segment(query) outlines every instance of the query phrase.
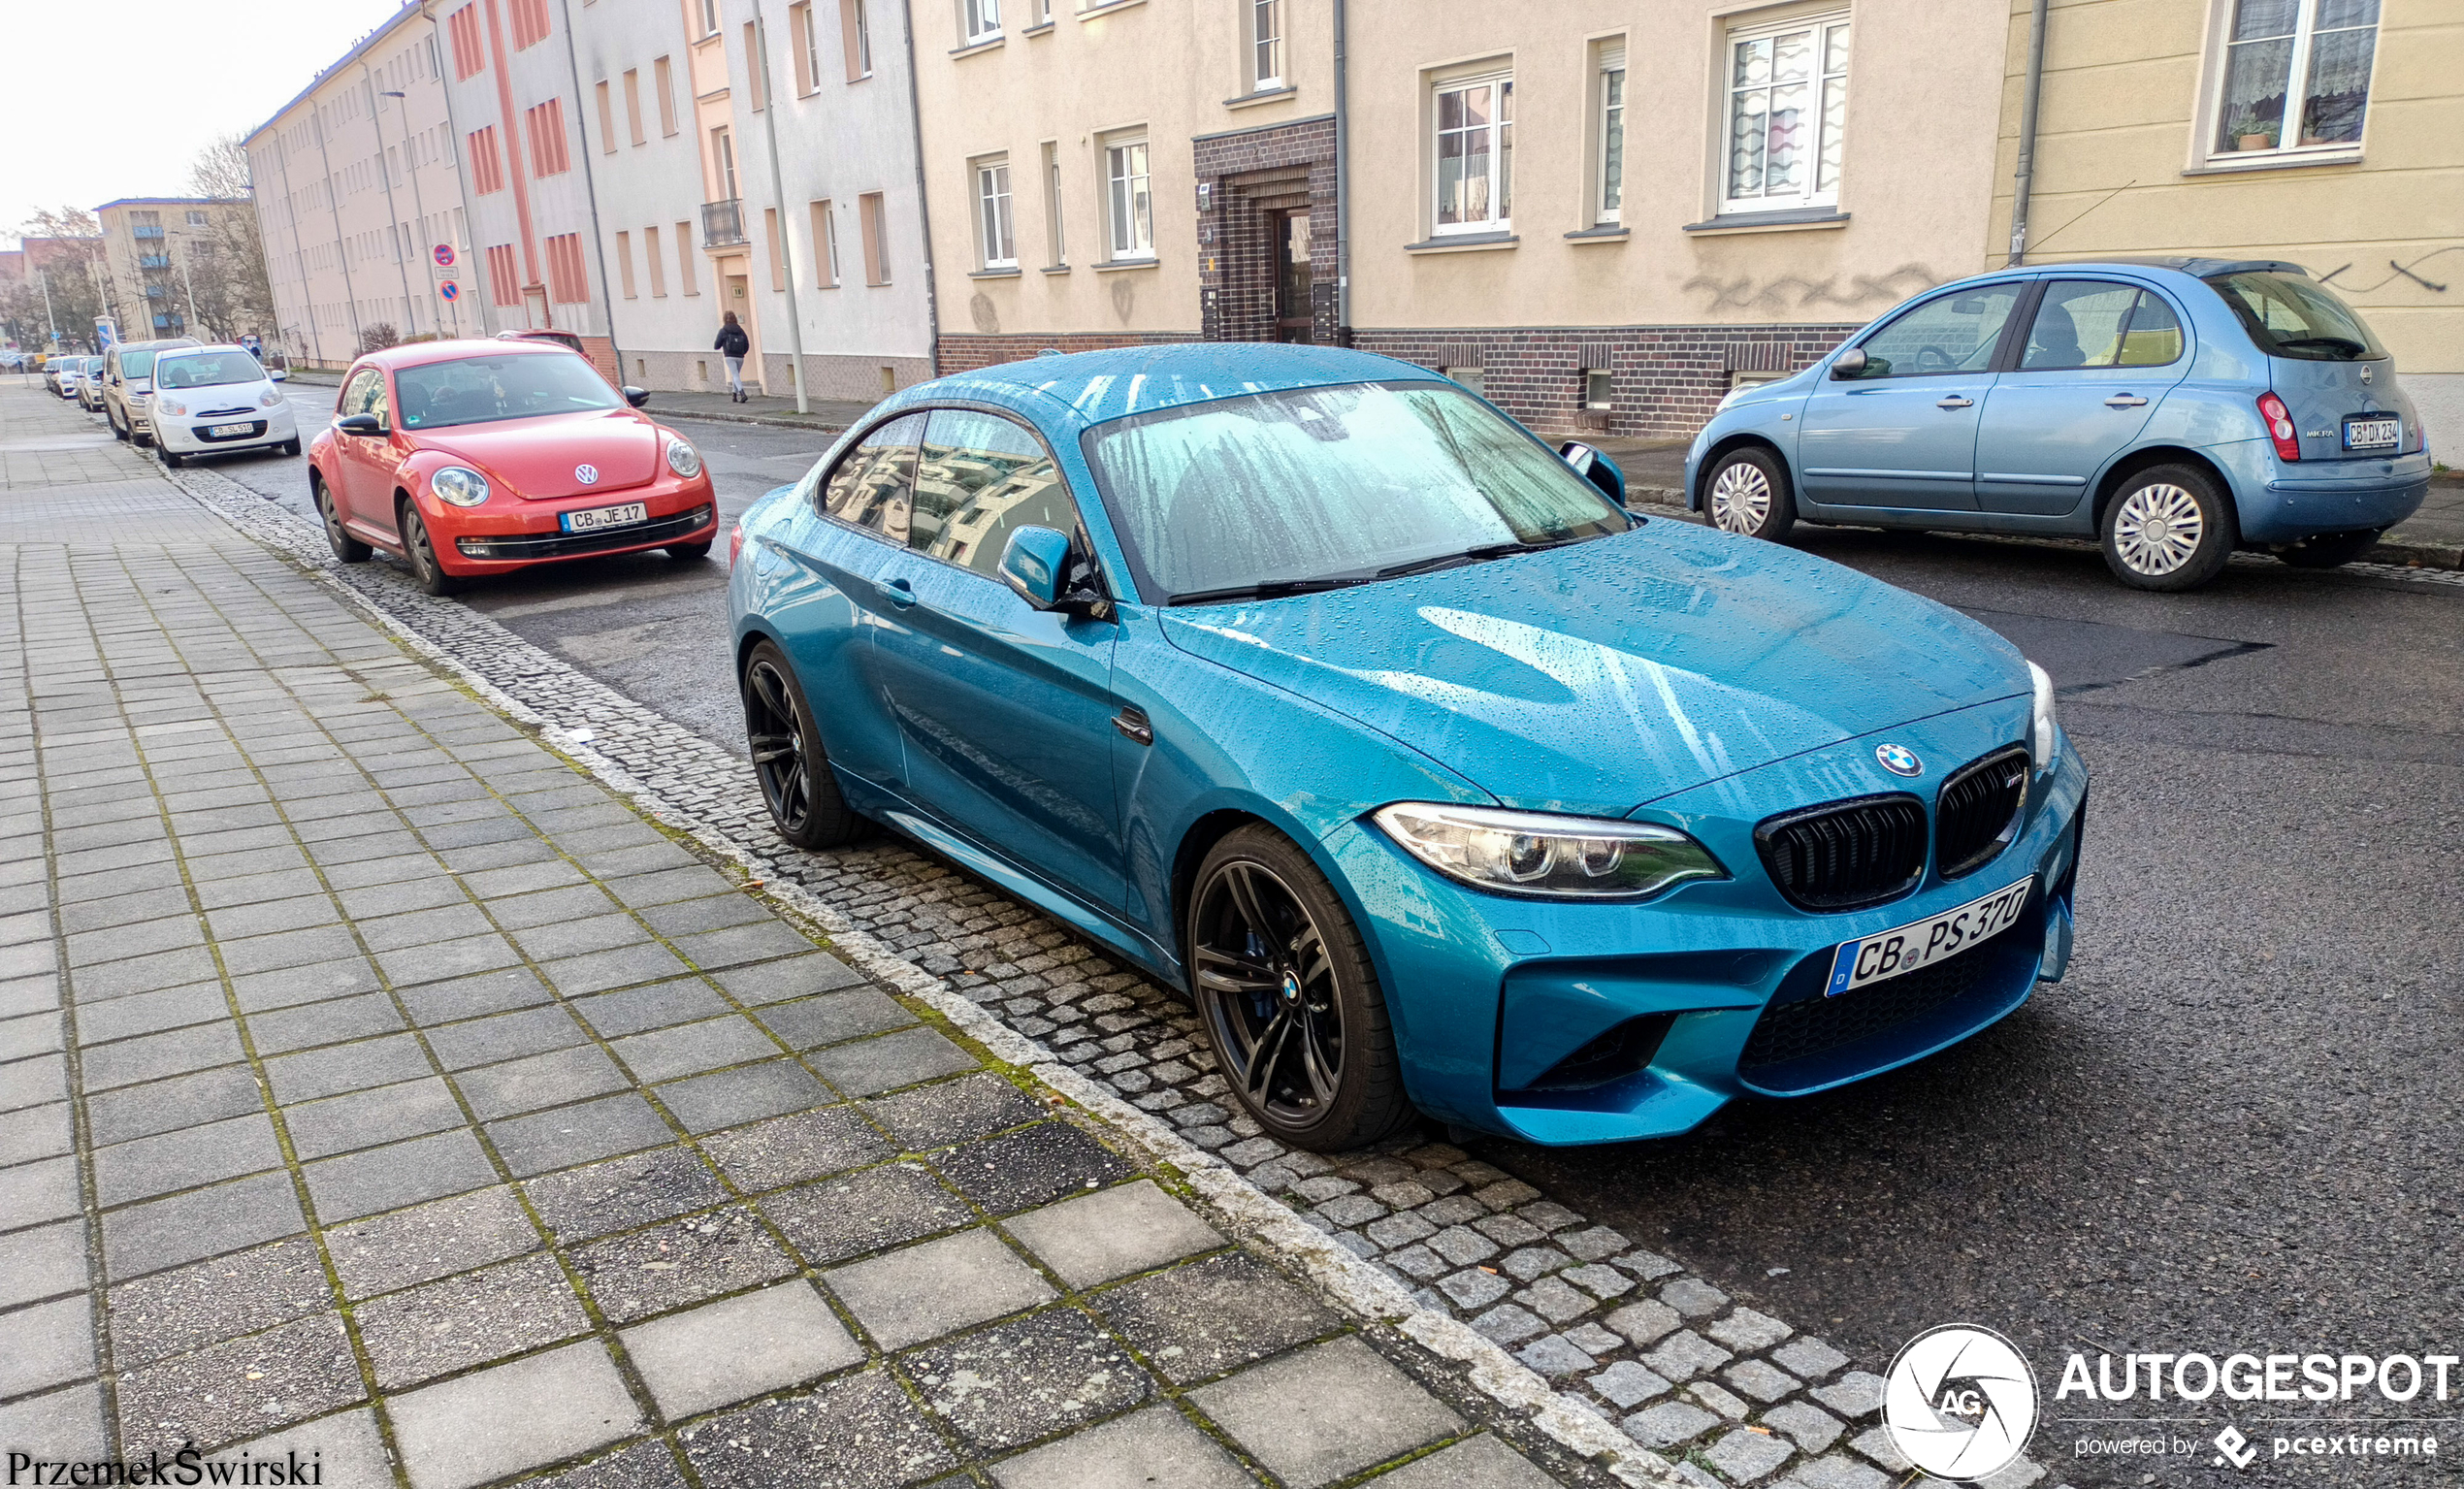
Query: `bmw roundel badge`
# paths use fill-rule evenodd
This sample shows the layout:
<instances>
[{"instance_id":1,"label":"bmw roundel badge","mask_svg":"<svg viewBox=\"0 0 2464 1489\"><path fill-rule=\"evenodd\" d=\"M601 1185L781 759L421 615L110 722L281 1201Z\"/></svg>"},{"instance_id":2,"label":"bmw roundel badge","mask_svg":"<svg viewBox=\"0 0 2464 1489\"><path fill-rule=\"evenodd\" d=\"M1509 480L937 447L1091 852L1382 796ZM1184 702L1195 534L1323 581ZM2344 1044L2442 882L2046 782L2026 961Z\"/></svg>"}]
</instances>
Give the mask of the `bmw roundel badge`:
<instances>
[{"instance_id":1,"label":"bmw roundel badge","mask_svg":"<svg viewBox=\"0 0 2464 1489\"><path fill-rule=\"evenodd\" d=\"M595 466L588 464L577 465L574 470L574 476L579 483L587 486L596 484L600 474Z\"/></svg>"},{"instance_id":2,"label":"bmw roundel badge","mask_svg":"<svg viewBox=\"0 0 2464 1489\"><path fill-rule=\"evenodd\" d=\"M1918 757L1906 747L1896 743L1886 743L1875 747L1876 760L1888 770L1902 777L1914 777L1922 774L1923 766Z\"/></svg>"}]
</instances>

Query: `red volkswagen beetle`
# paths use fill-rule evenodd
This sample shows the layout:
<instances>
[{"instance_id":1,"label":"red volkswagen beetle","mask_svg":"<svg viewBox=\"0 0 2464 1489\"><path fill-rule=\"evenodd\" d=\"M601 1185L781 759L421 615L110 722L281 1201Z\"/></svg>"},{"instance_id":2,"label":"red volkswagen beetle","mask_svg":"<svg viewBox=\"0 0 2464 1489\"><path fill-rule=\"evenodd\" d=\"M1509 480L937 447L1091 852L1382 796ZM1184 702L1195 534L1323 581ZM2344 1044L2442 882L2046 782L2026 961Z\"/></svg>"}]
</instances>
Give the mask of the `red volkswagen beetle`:
<instances>
[{"instance_id":1,"label":"red volkswagen beetle","mask_svg":"<svg viewBox=\"0 0 2464 1489\"><path fill-rule=\"evenodd\" d=\"M429 594L450 594L466 579L566 559L662 548L680 560L706 556L717 533L717 502L699 455L686 438L636 411L648 396L635 388L617 393L582 356L544 341L455 340L394 347L360 358L344 378L333 422L309 443L311 488L334 553L345 563L366 561L374 546L402 555Z\"/></svg>"}]
</instances>

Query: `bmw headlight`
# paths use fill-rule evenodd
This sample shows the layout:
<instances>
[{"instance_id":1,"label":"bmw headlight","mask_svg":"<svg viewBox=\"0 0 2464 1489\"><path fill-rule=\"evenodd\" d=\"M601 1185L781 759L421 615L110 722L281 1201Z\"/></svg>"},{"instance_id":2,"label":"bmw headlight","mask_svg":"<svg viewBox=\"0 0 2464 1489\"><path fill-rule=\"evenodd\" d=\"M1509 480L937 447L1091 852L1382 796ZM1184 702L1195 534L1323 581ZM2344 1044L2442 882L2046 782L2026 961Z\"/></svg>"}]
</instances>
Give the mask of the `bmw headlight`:
<instances>
[{"instance_id":1,"label":"bmw headlight","mask_svg":"<svg viewBox=\"0 0 2464 1489\"><path fill-rule=\"evenodd\" d=\"M2028 664L2033 686L2032 714L2029 747L2033 767L2039 774L2052 767L2057 746L2057 718L2055 685L2049 673L2031 661Z\"/></svg>"},{"instance_id":2,"label":"bmw headlight","mask_svg":"<svg viewBox=\"0 0 2464 1489\"><path fill-rule=\"evenodd\" d=\"M1657 825L1440 803L1389 804L1375 814L1375 821L1396 843L1431 868L1475 888L1501 893L1550 897L1640 899L1663 893L1689 880L1730 877L1709 852L1682 831Z\"/></svg>"},{"instance_id":3,"label":"bmw headlight","mask_svg":"<svg viewBox=\"0 0 2464 1489\"><path fill-rule=\"evenodd\" d=\"M484 477L474 470L460 467L446 467L438 469L430 478L431 489L440 499L456 506L470 507L483 503L489 498L489 486Z\"/></svg>"},{"instance_id":4,"label":"bmw headlight","mask_svg":"<svg viewBox=\"0 0 2464 1489\"><path fill-rule=\"evenodd\" d=\"M697 450L687 441L671 437L666 443L665 456L668 467L675 475L689 479L699 474L702 469L702 462Z\"/></svg>"}]
</instances>

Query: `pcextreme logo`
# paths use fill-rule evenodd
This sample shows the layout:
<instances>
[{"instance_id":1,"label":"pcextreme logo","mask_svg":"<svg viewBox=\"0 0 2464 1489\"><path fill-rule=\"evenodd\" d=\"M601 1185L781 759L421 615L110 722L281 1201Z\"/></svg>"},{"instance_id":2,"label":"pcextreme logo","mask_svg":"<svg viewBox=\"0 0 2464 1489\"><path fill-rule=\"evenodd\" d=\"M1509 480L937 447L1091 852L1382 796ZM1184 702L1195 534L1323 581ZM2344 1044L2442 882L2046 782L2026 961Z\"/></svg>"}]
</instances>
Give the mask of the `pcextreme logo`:
<instances>
[{"instance_id":1,"label":"pcextreme logo","mask_svg":"<svg viewBox=\"0 0 2464 1489\"><path fill-rule=\"evenodd\" d=\"M1945 1325L1922 1334L1903 1346L1887 1374L1882 1406L1883 1423L1893 1443L1911 1464L1937 1479L1975 1480L1997 1472L2021 1456L2037 1421L2038 1396L2033 1373L2016 1347L1997 1332L1969 1325Z\"/></svg>"}]
</instances>

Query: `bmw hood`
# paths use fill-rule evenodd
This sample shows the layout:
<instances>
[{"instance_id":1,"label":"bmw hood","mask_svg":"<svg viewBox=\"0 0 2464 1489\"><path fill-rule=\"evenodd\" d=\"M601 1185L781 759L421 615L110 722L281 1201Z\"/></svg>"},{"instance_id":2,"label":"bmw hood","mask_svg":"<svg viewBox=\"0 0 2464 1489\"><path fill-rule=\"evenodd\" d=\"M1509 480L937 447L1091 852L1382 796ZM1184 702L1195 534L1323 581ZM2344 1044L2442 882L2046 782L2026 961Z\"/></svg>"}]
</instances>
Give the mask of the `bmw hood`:
<instances>
[{"instance_id":1,"label":"bmw hood","mask_svg":"<svg viewBox=\"0 0 2464 1489\"><path fill-rule=\"evenodd\" d=\"M1666 794L1919 718L2030 692L2024 659L2006 640L1951 609L1816 557L1664 519L1630 533L1547 551L1311 596L1160 611L1166 636L1181 649L1323 704L1430 756L1511 806L1614 817Z\"/></svg>"},{"instance_id":2,"label":"bmw hood","mask_svg":"<svg viewBox=\"0 0 2464 1489\"><path fill-rule=\"evenodd\" d=\"M616 491L651 482L662 468L661 432L647 420L626 409L602 413L564 414L413 431L423 446L473 466L523 499L547 500ZM583 481L579 472L587 466L595 478Z\"/></svg>"}]
</instances>

